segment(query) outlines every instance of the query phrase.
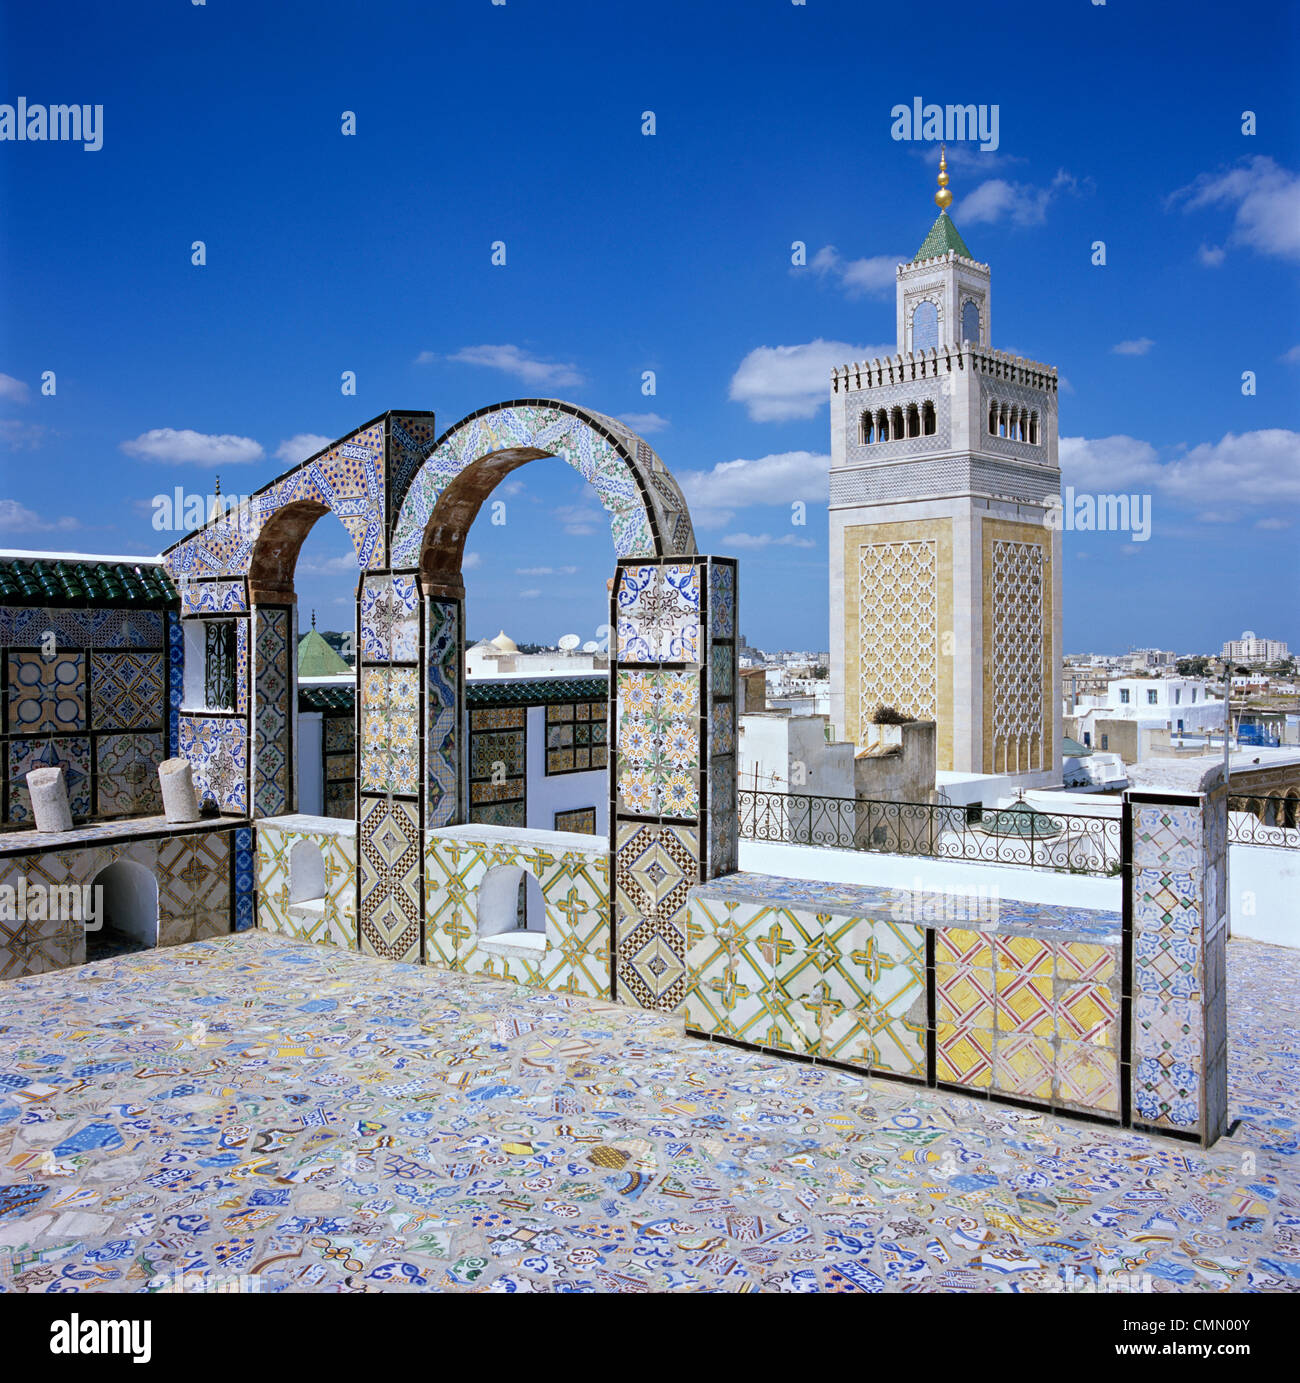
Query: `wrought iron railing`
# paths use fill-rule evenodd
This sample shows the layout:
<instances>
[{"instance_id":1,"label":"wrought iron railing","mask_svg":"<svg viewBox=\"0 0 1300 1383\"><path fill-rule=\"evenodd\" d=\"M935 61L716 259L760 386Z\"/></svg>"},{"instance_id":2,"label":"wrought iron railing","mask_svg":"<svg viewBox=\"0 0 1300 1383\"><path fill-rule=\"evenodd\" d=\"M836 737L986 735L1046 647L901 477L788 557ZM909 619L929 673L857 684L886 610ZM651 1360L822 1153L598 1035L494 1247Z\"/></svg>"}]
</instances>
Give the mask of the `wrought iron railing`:
<instances>
[{"instance_id":1,"label":"wrought iron railing","mask_svg":"<svg viewBox=\"0 0 1300 1383\"><path fill-rule=\"evenodd\" d=\"M1004 809L827 797L741 788L737 794L741 839L1047 868L1063 872L1111 876L1121 869L1121 824L1119 818L1040 812L1023 803Z\"/></svg>"},{"instance_id":2,"label":"wrought iron railing","mask_svg":"<svg viewBox=\"0 0 1300 1383\"><path fill-rule=\"evenodd\" d=\"M1300 801L1296 797L1266 796L1234 796L1229 797L1229 843L1300 849Z\"/></svg>"}]
</instances>

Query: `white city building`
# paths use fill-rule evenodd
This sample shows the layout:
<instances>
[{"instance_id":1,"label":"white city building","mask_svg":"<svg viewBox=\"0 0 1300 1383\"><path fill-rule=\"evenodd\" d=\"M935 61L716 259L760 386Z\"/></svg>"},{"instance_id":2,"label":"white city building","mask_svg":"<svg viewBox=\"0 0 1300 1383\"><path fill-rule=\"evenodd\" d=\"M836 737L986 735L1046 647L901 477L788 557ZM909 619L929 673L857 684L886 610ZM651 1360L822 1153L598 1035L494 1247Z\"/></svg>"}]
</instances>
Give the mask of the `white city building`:
<instances>
[{"instance_id":1,"label":"white city building","mask_svg":"<svg viewBox=\"0 0 1300 1383\"><path fill-rule=\"evenodd\" d=\"M1266 663L1285 660L1289 657L1288 644L1284 641L1258 638L1253 631L1244 631L1240 639L1227 641L1223 645L1222 656L1223 660L1244 663L1259 662Z\"/></svg>"}]
</instances>

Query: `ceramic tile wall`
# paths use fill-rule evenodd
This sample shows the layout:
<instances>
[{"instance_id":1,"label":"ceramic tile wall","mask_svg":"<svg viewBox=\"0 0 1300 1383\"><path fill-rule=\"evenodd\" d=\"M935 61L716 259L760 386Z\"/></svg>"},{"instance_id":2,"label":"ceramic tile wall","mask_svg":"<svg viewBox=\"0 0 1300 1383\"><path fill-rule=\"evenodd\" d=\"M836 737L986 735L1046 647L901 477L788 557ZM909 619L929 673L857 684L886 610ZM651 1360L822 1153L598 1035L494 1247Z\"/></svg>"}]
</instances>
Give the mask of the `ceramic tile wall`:
<instances>
[{"instance_id":1,"label":"ceramic tile wall","mask_svg":"<svg viewBox=\"0 0 1300 1383\"><path fill-rule=\"evenodd\" d=\"M361 656L368 663L417 662L419 657L419 602L418 579L415 575L380 574L368 576L363 581L360 606Z\"/></svg>"},{"instance_id":2,"label":"ceramic tile wall","mask_svg":"<svg viewBox=\"0 0 1300 1383\"><path fill-rule=\"evenodd\" d=\"M688 988L686 893L693 882L736 867L734 700L735 685L735 567L728 561L702 557L676 560L620 562L611 603L616 644L611 676L616 698L611 786L615 862L615 938L618 997L644 1006L673 1011L683 1003Z\"/></svg>"},{"instance_id":3,"label":"ceramic tile wall","mask_svg":"<svg viewBox=\"0 0 1300 1383\"><path fill-rule=\"evenodd\" d=\"M929 1066L930 1009L926 925L897 918L903 898L892 892L736 873L689 891L686 1017L691 1030L918 1080L930 1080L1110 1119L1121 1118L1119 936L1097 942L1064 935L1050 908L1045 936L934 927L934 1067Z\"/></svg>"},{"instance_id":4,"label":"ceramic tile wall","mask_svg":"<svg viewBox=\"0 0 1300 1383\"><path fill-rule=\"evenodd\" d=\"M179 718L178 754L190 760L196 788L204 802L214 802L220 811L245 815L248 810L248 779L247 724L241 717L212 717L183 714Z\"/></svg>"},{"instance_id":5,"label":"ceramic tile wall","mask_svg":"<svg viewBox=\"0 0 1300 1383\"><path fill-rule=\"evenodd\" d=\"M1134 1123L1193 1136L1212 1143L1226 1127L1226 995L1224 987L1226 928L1226 796L1222 790L1210 797L1160 798L1153 794L1130 794L1133 922L1131 1087Z\"/></svg>"},{"instance_id":6,"label":"ceramic tile wall","mask_svg":"<svg viewBox=\"0 0 1300 1383\"><path fill-rule=\"evenodd\" d=\"M307 818L287 818L301 828L294 828L282 821L258 821L256 828L256 881L257 925L263 929L303 940L338 946L353 951L358 949L356 912L357 850L355 829L310 830ZM323 868L324 893L316 900L293 902L291 884L295 848L301 846L319 851Z\"/></svg>"},{"instance_id":7,"label":"ceramic tile wall","mask_svg":"<svg viewBox=\"0 0 1300 1383\"><path fill-rule=\"evenodd\" d=\"M0 858L0 884L17 889L24 878L29 888L91 885L103 869L122 859L142 866L155 878L158 890L158 946L180 945L232 931L232 868L235 832L231 830L193 832L135 841L125 832L113 839L62 850ZM0 920L0 980L82 964L86 958L86 932L79 919L52 920Z\"/></svg>"},{"instance_id":8,"label":"ceramic tile wall","mask_svg":"<svg viewBox=\"0 0 1300 1383\"><path fill-rule=\"evenodd\" d=\"M360 949L362 953L410 963L419 962L422 949L421 899L422 881L422 845L416 803L363 795L360 802L357 840L358 844Z\"/></svg>"},{"instance_id":9,"label":"ceramic tile wall","mask_svg":"<svg viewBox=\"0 0 1300 1383\"><path fill-rule=\"evenodd\" d=\"M575 847L572 840L548 831L502 832L468 826L427 833L425 847L427 963L595 998L610 997L608 850L605 840L594 837L590 846ZM546 950L511 947L500 937L485 944L478 936L477 894L490 870L513 867L537 879L545 902L547 941Z\"/></svg>"},{"instance_id":10,"label":"ceramic tile wall","mask_svg":"<svg viewBox=\"0 0 1300 1383\"><path fill-rule=\"evenodd\" d=\"M425 825L430 828L448 825L460 820L461 775L459 746L463 721L461 711L463 652L463 606L459 601L430 598L426 603L426 741Z\"/></svg>"},{"instance_id":11,"label":"ceramic tile wall","mask_svg":"<svg viewBox=\"0 0 1300 1383\"><path fill-rule=\"evenodd\" d=\"M770 1049L843 1062L868 1069L920 1079L926 1076L926 936L923 927L882 918L839 916L799 908L775 907L710 895L709 884L692 889L688 907L688 984L684 1007L688 1027L703 1034L728 1037Z\"/></svg>"},{"instance_id":12,"label":"ceramic tile wall","mask_svg":"<svg viewBox=\"0 0 1300 1383\"><path fill-rule=\"evenodd\" d=\"M0 686L6 703L0 722L0 813L7 822L26 823L32 819L24 774L38 766L63 767L74 818L144 814L157 809L156 765L165 757L168 732L168 689L162 644L165 627L162 612L90 611L0 607ZM56 637L56 650L47 658L42 648L51 631ZM34 647L13 646L29 639Z\"/></svg>"},{"instance_id":13,"label":"ceramic tile wall","mask_svg":"<svg viewBox=\"0 0 1300 1383\"><path fill-rule=\"evenodd\" d=\"M258 604L253 610L253 692L255 700L254 725L253 796L254 816L273 817L291 810L293 796L292 723L293 719L292 694L294 682L291 660L294 654L292 607ZM247 678L237 666L236 687L247 686ZM242 628L248 621L237 621Z\"/></svg>"},{"instance_id":14,"label":"ceramic tile wall","mask_svg":"<svg viewBox=\"0 0 1300 1383\"><path fill-rule=\"evenodd\" d=\"M522 827L526 825L527 772L526 767L527 739L527 709L522 707L486 707L469 711L469 819L475 823Z\"/></svg>"},{"instance_id":15,"label":"ceramic tile wall","mask_svg":"<svg viewBox=\"0 0 1300 1383\"><path fill-rule=\"evenodd\" d=\"M1117 945L1019 934L1009 935L948 927L935 930L935 1076L940 1082L1118 1120L1121 1113L1120 1054L1121 1013L1120 950Z\"/></svg>"}]
</instances>

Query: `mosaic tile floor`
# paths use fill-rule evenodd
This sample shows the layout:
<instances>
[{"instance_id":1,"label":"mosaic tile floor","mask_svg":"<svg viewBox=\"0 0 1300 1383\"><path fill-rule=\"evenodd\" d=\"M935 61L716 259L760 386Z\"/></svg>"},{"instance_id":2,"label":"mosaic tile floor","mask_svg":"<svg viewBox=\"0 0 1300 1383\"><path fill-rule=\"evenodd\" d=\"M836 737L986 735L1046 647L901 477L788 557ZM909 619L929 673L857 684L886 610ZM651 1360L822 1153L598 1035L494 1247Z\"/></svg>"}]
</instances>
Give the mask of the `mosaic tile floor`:
<instances>
[{"instance_id":1,"label":"mosaic tile floor","mask_svg":"<svg viewBox=\"0 0 1300 1383\"><path fill-rule=\"evenodd\" d=\"M1059 1290L1068 1276L1163 1290L1300 1290L1300 1023L1300 951L1230 943L1231 1112L1241 1128L1210 1151L685 1039L659 1016L436 970L392 964L262 933L246 933L0 984L0 1291L137 1290L199 1276L251 1290L745 1291Z\"/></svg>"}]
</instances>

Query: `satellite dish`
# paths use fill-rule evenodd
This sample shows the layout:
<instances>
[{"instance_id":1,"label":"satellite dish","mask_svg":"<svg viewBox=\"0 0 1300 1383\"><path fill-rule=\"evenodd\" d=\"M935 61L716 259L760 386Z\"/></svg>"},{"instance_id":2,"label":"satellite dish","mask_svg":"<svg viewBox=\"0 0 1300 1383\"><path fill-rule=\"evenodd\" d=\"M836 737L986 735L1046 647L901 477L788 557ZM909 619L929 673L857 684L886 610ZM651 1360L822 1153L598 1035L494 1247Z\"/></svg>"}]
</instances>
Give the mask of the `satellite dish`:
<instances>
[{"instance_id":1,"label":"satellite dish","mask_svg":"<svg viewBox=\"0 0 1300 1383\"><path fill-rule=\"evenodd\" d=\"M586 653L595 653L599 651L599 644L595 641L587 641L582 647L582 651Z\"/></svg>"},{"instance_id":2,"label":"satellite dish","mask_svg":"<svg viewBox=\"0 0 1300 1383\"><path fill-rule=\"evenodd\" d=\"M570 633L562 636L558 641L558 647L562 650L568 652L578 648L581 641L578 635Z\"/></svg>"}]
</instances>

